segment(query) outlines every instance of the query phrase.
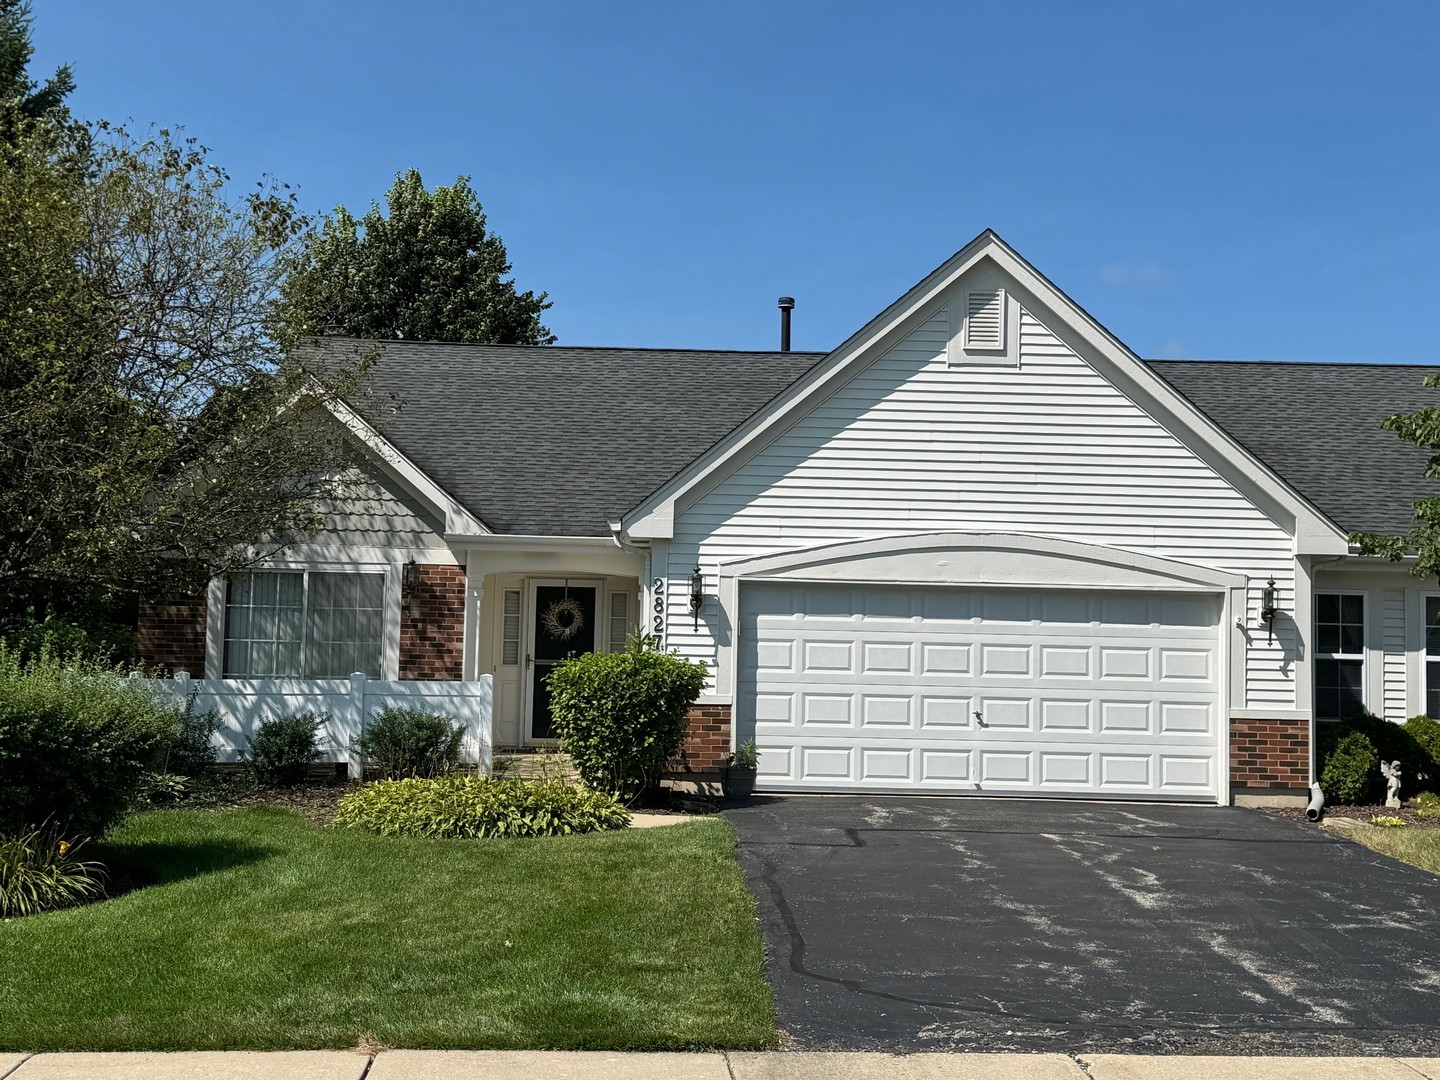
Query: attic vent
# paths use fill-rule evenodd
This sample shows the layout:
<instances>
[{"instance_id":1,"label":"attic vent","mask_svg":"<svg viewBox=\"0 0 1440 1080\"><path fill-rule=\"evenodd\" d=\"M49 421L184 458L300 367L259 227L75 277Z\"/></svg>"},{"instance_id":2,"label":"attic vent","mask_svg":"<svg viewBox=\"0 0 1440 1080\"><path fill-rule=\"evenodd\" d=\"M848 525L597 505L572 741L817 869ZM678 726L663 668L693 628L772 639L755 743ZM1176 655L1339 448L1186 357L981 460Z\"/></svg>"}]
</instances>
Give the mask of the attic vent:
<instances>
[{"instance_id":1,"label":"attic vent","mask_svg":"<svg viewBox=\"0 0 1440 1080\"><path fill-rule=\"evenodd\" d=\"M1005 349L1005 295L1003 290L970 291L966 297L966 320L964 336L964 348L969 349L993 350L1000 351Z\"/></svg>"}]
</instances>

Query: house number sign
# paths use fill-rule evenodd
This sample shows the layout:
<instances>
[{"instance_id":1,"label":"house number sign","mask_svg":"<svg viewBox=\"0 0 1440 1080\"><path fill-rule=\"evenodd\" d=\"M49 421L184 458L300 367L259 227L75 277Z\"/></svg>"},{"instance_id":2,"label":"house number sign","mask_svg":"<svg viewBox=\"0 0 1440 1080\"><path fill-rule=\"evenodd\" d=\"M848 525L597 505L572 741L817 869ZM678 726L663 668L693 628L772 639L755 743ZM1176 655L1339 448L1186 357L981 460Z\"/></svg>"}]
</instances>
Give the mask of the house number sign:
<instances>
[{"instance_id":1,"label":"house number sign","mask_svg":"<svg viewBox=\"0 0 1440 1080\"><path fill-rule=\"evenodd\" d=\"M653 632L658 637L664 637L665 585L664 578L656 577L652 583L652 590L654 594L653 605Z\"/></svg>"}]
</instances>

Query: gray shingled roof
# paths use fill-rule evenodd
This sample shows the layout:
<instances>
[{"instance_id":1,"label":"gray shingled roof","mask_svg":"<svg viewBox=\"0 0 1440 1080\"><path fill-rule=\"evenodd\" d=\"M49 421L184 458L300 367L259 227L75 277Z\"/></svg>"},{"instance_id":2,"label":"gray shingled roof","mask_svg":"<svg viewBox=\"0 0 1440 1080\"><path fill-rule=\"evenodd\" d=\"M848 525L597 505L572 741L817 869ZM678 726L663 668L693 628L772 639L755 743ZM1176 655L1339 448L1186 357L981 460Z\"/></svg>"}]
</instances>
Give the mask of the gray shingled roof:
<instances>
[{"instance_id":1,"label":"gray shingled roof","mask_svg":"<svg viewBox=\"0 0 1440 1080\"><path fill-rule=\"evenodd\" d=\"M606 535L609 522L626 513L824 357L821 353L457 345L425 342L386 342L371 379L374 394L360 409L405 455L496 532L525 535ZM1422 478L1427 454L1377 427L1383 417L1440 402L1440 392L1423 388L1422 379L1440 367L1328 363L1163 361L1146 364L1345 531L1405 532L1411 524L1410 503L1440 492L1440 485ZM377 343L327 339L326 346L372 349ZM392 399L402 404L398 411L382 407Z\"/></svg>"},{"instance_id":2,"label":"gray shingled roof","mask_svg":"<svg viewBox=\"0 0 1440 1080\"><path fill-rule=\"evenodd\" d=\"M825 355L817 353L465 345L386 341L370 377L370 401L357 403L368 420L418 467L496 532L523 535L608 535L609 525L750 416ZM326 339L326 347L373 347L378 344ZM393 398L401 404L398 410L382 407Z\"/></svg>"},{"instance_id":3,"label":"gray shingled roof","mask_svg":"<svg viewBox=\"0 0 1440 1080\"><path fill-rule=\"evenodd\" d=\"M1428 453L1377 427L1384 417L1440 403L1440 390L1425 389L1421 381L1440 367L1412 365L1265 362L1147 361L1147 365L1346 532L1367 531L1395 534L1406 532L1413 523L1410 505L1419 498L1440 495L1440 484L1422 477Z\"/></svg>"}]
</instances>

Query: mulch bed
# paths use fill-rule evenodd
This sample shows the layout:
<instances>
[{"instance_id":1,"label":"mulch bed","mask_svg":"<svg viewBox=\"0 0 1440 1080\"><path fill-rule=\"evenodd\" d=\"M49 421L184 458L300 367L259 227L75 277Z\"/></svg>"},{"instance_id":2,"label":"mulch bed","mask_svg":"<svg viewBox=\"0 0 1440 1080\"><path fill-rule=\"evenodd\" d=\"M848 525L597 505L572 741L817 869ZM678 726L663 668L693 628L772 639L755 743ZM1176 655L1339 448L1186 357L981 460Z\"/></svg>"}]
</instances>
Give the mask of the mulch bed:
<instances>
[{"instance_id":1,"label":"mulch bed","mask_svg":"<svg viewBox=\"0 0 1440 1080\"><path fill-rule=\"evenodd\" d=\"M1383 804L1360 806L1326 804L1323 817L1351 819L1363 824L1369 824L1373 816L1398 817L1405 821L1406 826L1419 828L1434 829L1440 828L1440 817L1419 817L1412 806L1403 806L1399 809L1387 808ZM1264 808L1264 812L1292 820L1306 822L1304 810L1300 808Z\"/></svg>"}]
</instances>

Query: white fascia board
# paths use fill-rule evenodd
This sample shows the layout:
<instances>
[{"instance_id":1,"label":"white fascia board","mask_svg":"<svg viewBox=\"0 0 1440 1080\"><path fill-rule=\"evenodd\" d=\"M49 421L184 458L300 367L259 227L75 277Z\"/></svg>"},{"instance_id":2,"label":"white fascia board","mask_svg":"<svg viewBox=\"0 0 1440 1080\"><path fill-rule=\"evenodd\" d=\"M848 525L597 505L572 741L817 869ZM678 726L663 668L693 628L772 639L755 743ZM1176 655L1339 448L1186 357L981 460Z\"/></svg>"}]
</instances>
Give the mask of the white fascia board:
<instances>
[{"instance_id":1,"label":"white fascia board","mask_svg":"<svg viewBox=\"0 0 1440 1080\"><path fill-rule=\"evenodd\" d=\"M394 446L347 404L327 393L322 398L327 408L383 466L414 495L433 509L444 520L444 531L448 541L453 535L466 537L492 534L487 527Z\"/></svg>"},{"instance_id":2,"label":"white fascia board","mask_svg":"<svg viewBox=\"0 0 1440 1080\"><path fill-rule=\"evenodd\" d=\"M535 550L566 550L614 549L616 545L614 537L500 534L488 532L481 534L447 533L445 540L451 543L462 543L473 549L496 548L519 548Z\"/></svg>"},{"instance_id":3,"label":"white fascia board","mask_svg":"<svg viewBox=\"0 0 1440 1080\"><path fill-rule=\"evenodd\" d=\"M1135 354L990 230L986 230L849 338L772 403L771 407L731 433L624 517L625 532L632 538L672 537L675 502L783 425L847 380L854 362L890 347L910 321L985 257L990 259L1014 282L1016 298L1033 311L1046 311L1088 348L1082 355L1142 408L1149 406L1161 415L1154 418L1292 533L1298 554L1338 554L1348 550L1346 534L1155 373Z\"/></svg>"}]
</instances>

